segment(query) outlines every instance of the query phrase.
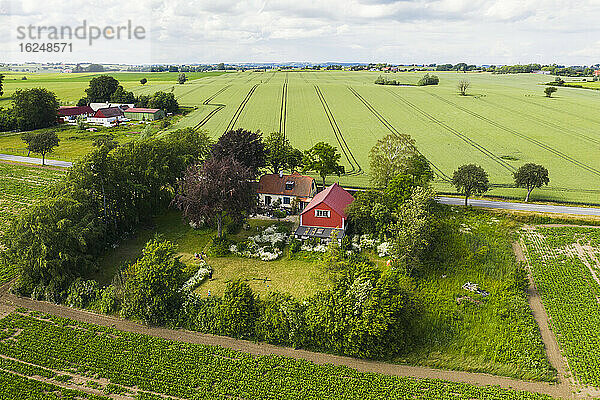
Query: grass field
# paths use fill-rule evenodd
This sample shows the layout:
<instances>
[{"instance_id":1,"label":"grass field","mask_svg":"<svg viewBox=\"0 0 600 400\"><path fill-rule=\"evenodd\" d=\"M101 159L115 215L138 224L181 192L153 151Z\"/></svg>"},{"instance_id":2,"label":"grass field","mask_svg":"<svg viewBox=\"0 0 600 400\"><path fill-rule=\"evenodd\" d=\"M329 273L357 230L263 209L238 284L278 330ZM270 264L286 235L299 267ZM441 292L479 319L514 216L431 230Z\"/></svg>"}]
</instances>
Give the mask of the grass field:
<instances>
[{"instance_id":1,"label":"grass field","mask_svg":"<svg viewBox=\"0 0 600 400\"><path fill-rule=\"evenodd\" d=\"M171 395L183 399L221 399L225 398L248 399L412 399L417 398L427 400L440 399L549 399L548 396L507 390L496 387L482 387L436 380L420 380L358 372L348 367L320 366L307 361L275 356L256 356L218 347L180 343L40 314L22 309L0 320L0 380L15 373L37 378L45 377L56 382L69 382L111 393L121 393L125 399L161 399ZM1 385L0 391L23 391L20 384L14 387Z\"/></svg>"},{"instance_id":2,"label":"grass field","mask_svg":"<svg viewBox=\"0 0 600 400\"><path fill-rule=\"evenodd\" d=\"M540 292L546 309L551 317L551 324L574 376L582 384L600 387L600 321L600 229L594 228L539 228L527 229L522 233L534 279Z\"/></svg>"},{"instance_id":3,"label":"grass field","mask_svg":"<svg viewBox=\"0 0 600 400\"><path fill-rule=\"evenodd\" d=\"M435 188L442 192L454 192L448 180L458 166L467 163L477 163L487 170L494 186L489 195L522 198L525 191L513 187L512 173L527 161L542 164L550 170L550 186L532 192L533 199L600 204L600 167L597 162L600 146L600 119L593 112L600 103L600 92L563 87L551 98L544 97L542 84L549 80L548 76L535 74L497 75L486 73L456 73L440 72L440 85L427 87L374 85L378 72L309 71L291 72L275 71L249 72L190 74L191 81L183 85L175 84L175 73L124 73L112 74L137 94L150 94L158 90L173 91L180 103L196 109L180 120L172 128L191 127L207 130L216 138L229 129L240 127L266 132L283 130L294 146L305 149L320 141L330 142L340 150L347 173L338 180L348 186L366 186L369 180L368 152L378 139L388 134L408 133L415 139L420 150L436 169ZM21 74L10 73L6 86L5 100L17 87L43 86L56 91L62 101L73 101L81 97L91 75L49 74L32 75L27 81L16 80ZM389 77L413 85L424 73L392 73ZM468 96L459 96L456 89L457 81L467 79L472 83ZM150 82L143 87L137 80L144 75ZM330 177L330 183L338 178Z\"/></svg>"}]
</instances>

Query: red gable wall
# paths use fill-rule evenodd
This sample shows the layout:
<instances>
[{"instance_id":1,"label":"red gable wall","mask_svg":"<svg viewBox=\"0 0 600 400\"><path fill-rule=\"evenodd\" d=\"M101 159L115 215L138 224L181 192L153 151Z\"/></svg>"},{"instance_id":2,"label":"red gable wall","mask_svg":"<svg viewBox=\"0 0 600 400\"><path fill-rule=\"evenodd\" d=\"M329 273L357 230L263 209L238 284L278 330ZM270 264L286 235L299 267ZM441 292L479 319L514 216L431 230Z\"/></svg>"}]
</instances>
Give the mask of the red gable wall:
<instances>
[{"instance_id":1,"label":"red gable wall","mask_svg":"<svg viewBox=\"0 0 600 400\"><path fill-rule=\"evenodd\" d=\"M325 203L321 202L312 209L306 212L301 215L301 225L308 226L318 227L339 228L343 228L345 223L342 216L340 215ZM320 217L316 217L316 210L330 210L330 218Z\"/></svg>"}]
</instances>

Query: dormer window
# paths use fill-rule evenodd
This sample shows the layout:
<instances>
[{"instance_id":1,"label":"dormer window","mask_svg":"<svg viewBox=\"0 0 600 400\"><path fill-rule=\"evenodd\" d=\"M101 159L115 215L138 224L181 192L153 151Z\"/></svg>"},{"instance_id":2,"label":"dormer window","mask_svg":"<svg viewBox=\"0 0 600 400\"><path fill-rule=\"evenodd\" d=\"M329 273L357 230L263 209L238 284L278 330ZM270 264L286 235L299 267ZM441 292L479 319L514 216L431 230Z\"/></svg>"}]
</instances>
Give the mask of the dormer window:
<instances>
[{"instance_id":1,"label":"dormer window","mask_svg":"<svg viewBox=\"0 0 600 400\"><path fill-rule=\"evenodd\" d=\"M288 190L292 190L294 188L295 182L293 181L287 181L285 185L285 189Z\"/></svg>"}]
</instances>

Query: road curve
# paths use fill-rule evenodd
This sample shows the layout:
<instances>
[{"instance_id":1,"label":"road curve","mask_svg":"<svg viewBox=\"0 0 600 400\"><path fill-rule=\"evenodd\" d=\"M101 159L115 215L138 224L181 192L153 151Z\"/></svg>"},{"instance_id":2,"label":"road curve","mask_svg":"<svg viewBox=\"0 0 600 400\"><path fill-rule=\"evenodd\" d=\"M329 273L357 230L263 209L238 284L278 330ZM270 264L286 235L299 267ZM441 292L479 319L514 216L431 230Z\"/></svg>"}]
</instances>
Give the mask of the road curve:
<instances>
[{"instance_id":1,"label":"road curve","mask_svg":"<svg viewBox=\"0 0 600 400\"><path fill-rule=\"evenodd\" d=\"M42 165L42 159L40 158L29 157L10 155L4 154L0 154L0 161L7 161L23 163L34 164ZM65 168L69 168L74 164L71 162L46 159L45 161L45 165L50 166Z\"/></svg>"},{"instance_id":2,"label":"road curve","mask_svg":"<svg viewBox=\"0 0 600 400\"><path fill-rule=\"evenodd\" d=\"M564 214L590 216L600 216L600 208L568 206L549 205L526 203L522 203L502 201L498 201L475 199L468 199L468 205L475 207L497 209L522 211ZM464 198L448 197L439 196L435 198L439 203L449 205L464 205Z\"/></svg>"}]
</instances>

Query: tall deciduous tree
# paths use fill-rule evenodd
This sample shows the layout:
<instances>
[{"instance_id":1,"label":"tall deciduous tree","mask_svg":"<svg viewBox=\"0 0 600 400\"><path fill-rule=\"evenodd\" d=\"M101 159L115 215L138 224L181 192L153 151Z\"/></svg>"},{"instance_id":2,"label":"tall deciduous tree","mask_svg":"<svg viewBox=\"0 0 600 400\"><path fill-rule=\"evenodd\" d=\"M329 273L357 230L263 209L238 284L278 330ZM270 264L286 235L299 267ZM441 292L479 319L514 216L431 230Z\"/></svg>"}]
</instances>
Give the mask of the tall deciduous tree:
<instances>
[{"instance_id":1,"label":"tall deciduous tree","mask_svg":"<svg viewBox=\"0 0 600 400\"><path fill-rule=\"evenodd\" d=\"M465 197L465 206L468 206L468 198L473 194L480 195L488 191L490 186L487 173L485 171L482 167L472 164L468 164L459 167L453 174L452 183L460 193L462 193Z\"/></svg>"},{"instance_id":2,"label":"tall deciduous tree","mask_svg":"<svg viewBox=\"0 0 600 400\"><path fill-rule=\"evenodd\" d=\"M117 103L126 103L128 104L135 103L135 97L133 93L129 91L125 91L121 85L119 85L115 91L111 96L110 98L110 102Z\"/></svg>"},{"instance_id":3,"label":"tall deciduous tree","mask_svg":"<svg viewBox=\"0 0 600 400\"><path fill-rule=\"evenodd\" d=\"M301 165L302 159L302 153L300 150L293 148L288 140L282 132L273 132L266 136L264 140L266 152L266 163L274 173L278 173L282 170L287 168L292 172Z\"/></svg>"},{"instance_id":4,"label":"tall deciduous tree","mask_svg":"<svg viewBox=\"0 0 600 400\"><path fill-rule=\"evenodd\" d=\"M22 136L23 141L25 141L28 151L31 152L40 154L42 157L42 165L45 165L45 157L48 153L52 152L54 148L58 146L60 141L55 131L47 130L49 131L43 131L37 134L27 134Z\"/></svg>"},{"instance_id":5,"label":"tall deciduous tree","mask_svg":"<svg viewBox=\"0 0 600 400\"><path fill-rule=\"evenodd\" d=\"M534 188L539 188L544 185L548 185L549 181L549 174L547 169L541 165L531 163L527 163L520 167L514 174L514 180L517 187L527 188L527 193L525 201L529 201L530 195Z\"/></svg>"},{"instance_id":6,"label":"tall deciduous tree","mask_svg":"<svg viewBox=\"0 0 600 400\"><path fill-rule=\"evenodd\" d=\"M122 313L127 317L137 317L146 322L156 324L163 323L173 317L179 309L183 299L182 294L179 290L183 282L183 271L184 265L176 254L176 247L170 242L155 239L146 244L142 252L142 257L135 263L129 266L125 273L126 280L124 289L123 308Z\"/></svg>"},{"instance_id":7,"label":"tall deciduous tree","mask_svg":"<svg viewBox=\"0 0 600 400\"><path fill-rule=\"evenodd\" d=\"M256 195L251 185L252 173L249 169L231 157L222 159L212 157L201 166L194 165L188 168L181 184L179 194L174 198L174 203L191 222L200 224L205 221L214 222L217 227L217 236L222 237L223 218L227 215L234 219L239 219L246 213L252 212L257 204Z\"/></svg>"},{"instance_id":8,"label":"tall deciduous tree","mask_svg":"<svg viewBox=\"0 0 600 400\"><path fill-rule=\"evenodd\" d=\"M302 151L296 148L292 148L288 155L287 154L286 163L286 168L291 172L297 171L302 165L303 158L304 156Z\"/></svg>"},{"instance_id":9,"label":"tall deciduous tree","mask_svg":"<svg viewBox=\"0 0 600 400\"><path fill-rule=\"evenodd\" d=\"M185 73L180 73L178 76L178 82L179 84L183 84L187 81L187 77L186 77Z\"/></svg>"},{"instance_id":10,"label":"tall deciduous tree","mask_svg":"<svg viewBox=\"0 0 600 400\"><path fill-rule=\"evenodd\" d=\"M553 93L557 92L558 89L557 88L552 86L549 86L544 89L545 96L549 98L551 97Z\"/></svg>"},{"instance_id":11,"label":"tall deciduous tree","mask_svg":"<svg viewBox=\"0 0 600 400\"><path fill-rule=\"evenodd\" d=\"M147 78L142 78L141 80L140 78L140 82L143 86L144 85L148 82Z\"/></svg>"},{"instance_id":12,"label":"tall deciduous tree","mask_svg":"<svg viewBox=\"0 0 600 400\"><path fill-rule=\"evenodd\" d=\"M371 182L374 187L385 187L391 179L399 175L408 173L409 161L412 157L418 154L414 140L408 135L403 134L399 135L389 135L381 139L374 145L369 154L371 173Z\"/></svg>"},{"instance_id":13,"label":"tall deciduous tree","mask_svg":"<svg viewBox=\"0 0 600 400\"><path fill-rule=\"evenodd\" d=\"M265 167L267 154L266 149L261 137L260 132L254 132L240 128L238 129L229 131L220 137L216 144L213 147L212 151L213 157L219 160L233 158L246 168L248 168L255 178L261 168Z\"/></svg>"},{"instance_id":14,"label":"tall deciduous tree","mask_svg":"<svg viewBox=\"0 0 600 400\"><path fill-rule=\"evenodd\" d=\"M345 172L345 170L343 166L338 163L341 157L336 148L325 142L318 142L310 149L305 152L303 162L305 171L315 171L321 176L322 180L323 188L325 188L325 181L327 176L331 175L335 175L339 176Z\"/></svg>"},{"instance_id":15,"label":"tall deciduous tree","mask_svg":"<svg viewBox=\"0 0 600 400\"><path fill-rule=\"evenodd\" d=\"M54 93L42 88L34 88L32 89L18 90L12 95L13 105L13 114L16 119L16 122L20 130L30 130L48 127L54 125L57 120L57 112L59 105L58 101Z\"/></svg>"},{"instance_id":16,"label":"tall deciduous tree","mask_svg":"<svg viewBox=\"0 0 600 400\"><path fill-rule=\"evenodd\" d=\"M179 109L179 105L173 93L168 93L160 91L154 94L148 101L148 106L152 108L161 109L168 113L176 113Z\"/></svg>"},{"instance_id":17,"label":"tall deciduous tree","mask_svg":"<svg viewBox=\"0 0 600 400\"><path fill-rule=\"evenodd\" d=\"M88 87L85 91L90 102L108 102L119 86L119 82L114 78L108 75L101 75L91 79Z\"/></svg>"},{"instance_id":18,"label":"tall deciduous tree","mask_svg":"<svg viewBox=\"0 0 600 400\"><path fill-rule=\"evenodd\" d=\"M2 96L4 94L3 89L3 83L4 75L2 74L0 74L0 96Z\"/></svg>"},{"instance_id":19,"label":"tall deciduous tree","mask_svg":"<svg viewBox=\"0 0 600 400\"><path fill-rule=\"evenodd\" d=\"M433 172L427 159L421 153L417 153L412 155L407 159L406 164L405 173L412 177L414 183L418 185L424 186L428 184L433 178Z\"/></svg>"}]
</instances>

